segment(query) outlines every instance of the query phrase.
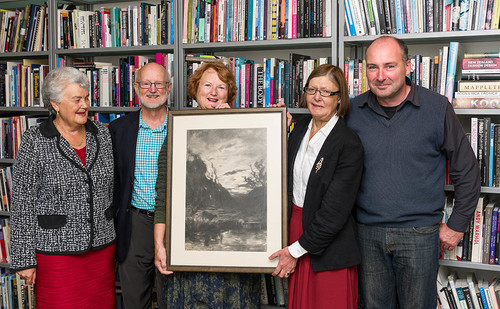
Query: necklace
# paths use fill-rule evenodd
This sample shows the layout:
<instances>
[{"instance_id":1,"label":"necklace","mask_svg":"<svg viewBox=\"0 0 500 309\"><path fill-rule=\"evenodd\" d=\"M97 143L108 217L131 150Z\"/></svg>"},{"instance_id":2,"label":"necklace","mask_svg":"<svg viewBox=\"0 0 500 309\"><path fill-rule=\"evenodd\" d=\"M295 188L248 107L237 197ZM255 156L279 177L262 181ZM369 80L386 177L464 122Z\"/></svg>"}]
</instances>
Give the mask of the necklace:
<instances>
[{"instance_id":1,"label":"necklace","mask_svg":"<svg viewBox=\"0 0 500 309\"><path fill-rule=\"evenodd\" d=\"M85 128L83 125L81 130L82 134L81 139L79 143L80 144L74 144L70 143L68 139L65 138L68 142L73 148L80 148L84 141L86 136L85 132ZM64 136L62 133L62 131L59 127L56 120L53 121L54 125L59 132Z\"/></svg>"}]
</instances>

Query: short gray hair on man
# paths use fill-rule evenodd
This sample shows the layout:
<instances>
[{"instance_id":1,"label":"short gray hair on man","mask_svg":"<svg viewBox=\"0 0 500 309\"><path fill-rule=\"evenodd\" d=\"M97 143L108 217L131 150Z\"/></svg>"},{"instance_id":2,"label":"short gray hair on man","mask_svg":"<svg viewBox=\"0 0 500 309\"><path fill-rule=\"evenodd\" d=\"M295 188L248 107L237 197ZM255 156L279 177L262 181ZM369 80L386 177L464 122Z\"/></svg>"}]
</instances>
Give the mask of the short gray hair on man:
<instances>
[{"instance_id":1,"label":"short gray hair on man","mask_svg":"<svg viewBox=\"0 0 500 309\"><path fill-rule=\"evenodd\" d=\"M48 109L51 114L56 114L56 112L49 101L53 101L57 103L61 102L64 95L64 91L68 84L74 83L81 87L86 89L90 87L90 83L87 76L82 72L75 68L71 67L62 67L51 70L44 79L42 90L42 94L44 106Z\"/></svg>"}]
</instances>

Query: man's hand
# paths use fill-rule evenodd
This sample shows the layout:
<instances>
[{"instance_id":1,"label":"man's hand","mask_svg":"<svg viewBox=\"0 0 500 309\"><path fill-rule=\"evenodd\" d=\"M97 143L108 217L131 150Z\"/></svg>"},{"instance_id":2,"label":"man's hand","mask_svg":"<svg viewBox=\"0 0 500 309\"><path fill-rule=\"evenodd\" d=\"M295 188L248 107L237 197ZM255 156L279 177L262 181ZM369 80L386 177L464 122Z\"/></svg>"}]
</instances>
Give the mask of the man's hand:
<instances>
[{"instance_id":1,"label":"man's hand","mask_svg":"<svg viewBox=\"0 0 500 309\"><path fill-rule=\"evenodd\" d=\"M464 233L460 232L457 232L448 227L445 223L444 223L440 225L440 244L442 249L447 250L453 250L457 245L463 237Z\"/></svg>"}]
</instances>

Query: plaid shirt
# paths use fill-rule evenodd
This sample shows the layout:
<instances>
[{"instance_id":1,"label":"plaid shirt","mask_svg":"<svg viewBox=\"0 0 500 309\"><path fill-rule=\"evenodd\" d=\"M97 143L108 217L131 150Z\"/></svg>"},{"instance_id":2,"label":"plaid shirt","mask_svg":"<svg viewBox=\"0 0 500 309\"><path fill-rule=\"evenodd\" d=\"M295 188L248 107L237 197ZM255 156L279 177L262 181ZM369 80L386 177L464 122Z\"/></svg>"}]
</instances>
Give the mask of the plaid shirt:
<instances>
[{"instance_id":1,"label":"plaid shirt","mask_svg":"<svg viewBox=\"0 0 500 309\"><path fill-rule=\"evenodd\" d=\"M142 109L139 118L139 126L136 150L135 172L132 196L131 205L137 208L154 211L156 194L155 187L158 172L157 167L158 154L167 135L167 123L168 117L165 117L165 122L153 131L142 119Z\"/></svg>"}]
</instances>

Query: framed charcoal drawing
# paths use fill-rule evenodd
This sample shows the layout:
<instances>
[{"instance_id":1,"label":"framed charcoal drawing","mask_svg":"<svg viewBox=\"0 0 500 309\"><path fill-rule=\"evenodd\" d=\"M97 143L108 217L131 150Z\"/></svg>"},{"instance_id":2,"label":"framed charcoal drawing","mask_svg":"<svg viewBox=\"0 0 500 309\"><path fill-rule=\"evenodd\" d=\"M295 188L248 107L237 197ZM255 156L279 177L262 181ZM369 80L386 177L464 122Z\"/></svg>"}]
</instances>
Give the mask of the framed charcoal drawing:
<instances>
[{"instance_id":1,"label":"framed charcoal drawing","mask_svg":"<svg viewBox=\"0 0 500 309\"><path fill-rule=\"evenodd\" d=\"M248 109L193 110L169 111L168 129L167 196L167 266L169 270L192 271L243 272L272 272L279 261L269 261L268 256L286 245L287 238L286 161L286 108L252 108Z\"/></svg>"}]
</instances>

